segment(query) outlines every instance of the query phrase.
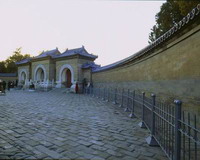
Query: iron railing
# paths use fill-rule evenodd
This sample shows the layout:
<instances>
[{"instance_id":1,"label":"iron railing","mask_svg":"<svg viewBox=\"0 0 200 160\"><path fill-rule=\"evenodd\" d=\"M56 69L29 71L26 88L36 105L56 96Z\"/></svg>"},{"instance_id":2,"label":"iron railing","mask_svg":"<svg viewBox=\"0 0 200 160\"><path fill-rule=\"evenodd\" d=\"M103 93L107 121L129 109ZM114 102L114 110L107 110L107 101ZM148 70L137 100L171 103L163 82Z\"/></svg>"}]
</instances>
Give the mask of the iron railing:
<instances>
[{"instance_id":1,"label":"iron railing","mask_svg":"<svg viewBox=\"0 0 200 160\"><path fill-rule=\"evenodd\" d=\"M200 160L200 131L197 126L198 124L196 115L193 116L189 113L182 111L182 102L179 100L175 100L174 104L168 105L162 102L156 101L156 95L152 93L151 97L147 97L144 92L142 94L138 94L134 91L126 90L122 89L100 88L85 88L84 93L103 100L108 102L112 102L117 105L124 109L124 111L129 112L129 116L132 118L136 117L142 120L139 124L141 128L147 128L150 132L150 136L146 138L147 143L151 146L160 146L170 160Z\"/></svg>"}]
</instances>

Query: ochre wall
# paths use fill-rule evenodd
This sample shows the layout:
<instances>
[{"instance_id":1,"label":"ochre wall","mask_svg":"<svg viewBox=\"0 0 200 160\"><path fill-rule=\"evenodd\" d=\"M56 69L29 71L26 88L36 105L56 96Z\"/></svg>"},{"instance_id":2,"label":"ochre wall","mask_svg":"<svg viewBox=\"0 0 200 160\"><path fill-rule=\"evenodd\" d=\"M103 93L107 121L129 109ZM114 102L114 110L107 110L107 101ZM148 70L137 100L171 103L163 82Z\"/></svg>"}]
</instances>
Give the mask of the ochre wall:
<instances>
[{"instance_id":1,"label":"ochre wall","mask_svg":"<svg viewBox=\"0 0 200 160\"><path fill-rule=\"evenodd\" d=\"M159 99L163 100L169 103L173 102L173 99L179 99L183 101L183 105L184 109L189 110L198 111L200 115L200 25L192 29L188 32L170 43L165 45L160 49L158 49L148 56L141 59L136 60L128 64L108 70L93 73L92 78L94 86L121 88L136 90L140 92L144 91L148 94L155 93Z\"/></svg>"},{"instance_id":2,"label":"ochre wall","mask_svg":"<svg viewBox=\"0 0 200 160\"><path fill-rule=\"evenodd\" d=\"M78 71L79 77L78 75L79 79L78 78L79 82L83 82L81 81L85 78L88 80L86 81L90 81L90 76L91 78L90 73L90 69L88 72L88 69L84 70L82 69L82 65L88 62L92 62L92 60L82 59L78 59Z\"/></svg>"},{"instance_id":3,"label":"ochre wall","mask_svg":"<svg viewBox=\"0 0 200 160\"><path fill-rule=\"evenodd\" d=\"M55 81L56 79L56 72L55 61L51 60L50 59L49 70L49 79L50 81L53 80Z\"/></svg>"},{"instance_id":4,"label":"ochre wall","mask_svg":"<svg viewBox=\"0 0 200 160\"><path fill-rule=\"evenodd\" d=\"M90 82L91 82L91 69L90 68L88 69L84 69L83 72L83 78L85 78L87 83Z\"/></svg>"}]
</instances>

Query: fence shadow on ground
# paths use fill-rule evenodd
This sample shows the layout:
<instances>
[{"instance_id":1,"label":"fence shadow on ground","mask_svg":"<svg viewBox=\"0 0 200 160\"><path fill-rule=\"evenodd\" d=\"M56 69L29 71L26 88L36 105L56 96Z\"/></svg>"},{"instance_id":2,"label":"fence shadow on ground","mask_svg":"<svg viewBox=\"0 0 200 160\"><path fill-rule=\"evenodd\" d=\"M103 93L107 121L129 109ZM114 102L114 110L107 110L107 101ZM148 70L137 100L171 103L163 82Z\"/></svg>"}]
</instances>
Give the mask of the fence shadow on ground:
<instances>
[{"instance_id":1,"label":"fence shadow on ground","mask_svg":"<svg viewBox=\"0 0 200 160\"><path fill-rule=\"evenodd\" d=\"M125 112L130 112L129 116L132 118L136 117L141 119L141 122L139 124L141 128L147 128L150 132L150 136L146 138L147 143L151 146L160 146L170 160L196 160L200 159L200 132L199 127L197 121L197 116L189 113L182 111L182 102L179 100L174 100L174 105L170 105L160 102L156 100L156 95L152 93L151 97L147 97L144 92L137 95L135 91L126 90L122 89L100 88L87 88L84 90L84 94L99 98L104 101L111 102L123 108Z\"/></svg>"}]
</instances>

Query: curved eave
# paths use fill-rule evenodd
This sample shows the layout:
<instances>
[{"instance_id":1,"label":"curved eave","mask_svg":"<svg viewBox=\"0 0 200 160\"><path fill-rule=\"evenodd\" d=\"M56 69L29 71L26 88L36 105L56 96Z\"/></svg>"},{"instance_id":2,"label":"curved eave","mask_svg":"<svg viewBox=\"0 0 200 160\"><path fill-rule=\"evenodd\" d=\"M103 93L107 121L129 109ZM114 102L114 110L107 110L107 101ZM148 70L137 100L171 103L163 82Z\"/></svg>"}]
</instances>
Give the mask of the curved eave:
<instances>
[{"instance_id":1,"label":"curved eave","mask_svg":"<svg viewBox=\"0 0 200 160\"><path fill-rule=\"evenodd\" d=\"M25 63L20 63L18 64L14 63L18 66L22 66L29 65L31 63L29 62Z\"/></svg>"},{"instance_id":2,"label":"curved eave","mask_svg":"<svg viewBox=\"0 0 200 160\"><path fill-rule=\"evenodd\" d=\"M31 59L31 62L40 61L44 60L48 60L52 58L51 56L46 56L44 57L35 57Z\"/></svg>"},{"instance_id":3,"label":"curved eave","mask_svg":"<svg viewBox=\"0 0 200 160\"><path fill-rule=\"evenodd\" d=\"M55 57L52 59L62 59L69 58L73 58L78 57L76 56L83 57L89 59L95 60L98 56L90 57L91 56L86 56L78 54L74 54L72 55L68 55Z\"/></svg>"}]
</instances>

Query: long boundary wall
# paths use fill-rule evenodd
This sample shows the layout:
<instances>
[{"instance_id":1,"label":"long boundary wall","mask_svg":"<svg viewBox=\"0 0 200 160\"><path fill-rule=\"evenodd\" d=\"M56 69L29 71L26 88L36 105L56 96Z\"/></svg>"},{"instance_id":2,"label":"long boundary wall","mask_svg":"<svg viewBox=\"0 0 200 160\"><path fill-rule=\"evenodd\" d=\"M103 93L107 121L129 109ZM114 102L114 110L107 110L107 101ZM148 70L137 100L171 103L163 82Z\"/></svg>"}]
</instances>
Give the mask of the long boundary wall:
<instances>
[{"instance_id":1,"label":"long boundary wall","mask_svg":"<svg viewBox=\"0 0 200 160\"><path fill-rule=\"evenodd\" d=\"M94 86L102 87L121 88L135 90L139 92L145 91L148 94L155 93L160 100L170 103L172 103L174 99L179 99L183 101L183 106L185 110L189 110L197 112L200 116L200 27L199 22L188 27L184 28L178 32L171 38L153 49L150 50L144 54L140 54L140 56L134 55L118 65L113 67L109 67L109 66L105 69L94 71L92 74L92 79Z\"/></svg>"}]
</instances>

